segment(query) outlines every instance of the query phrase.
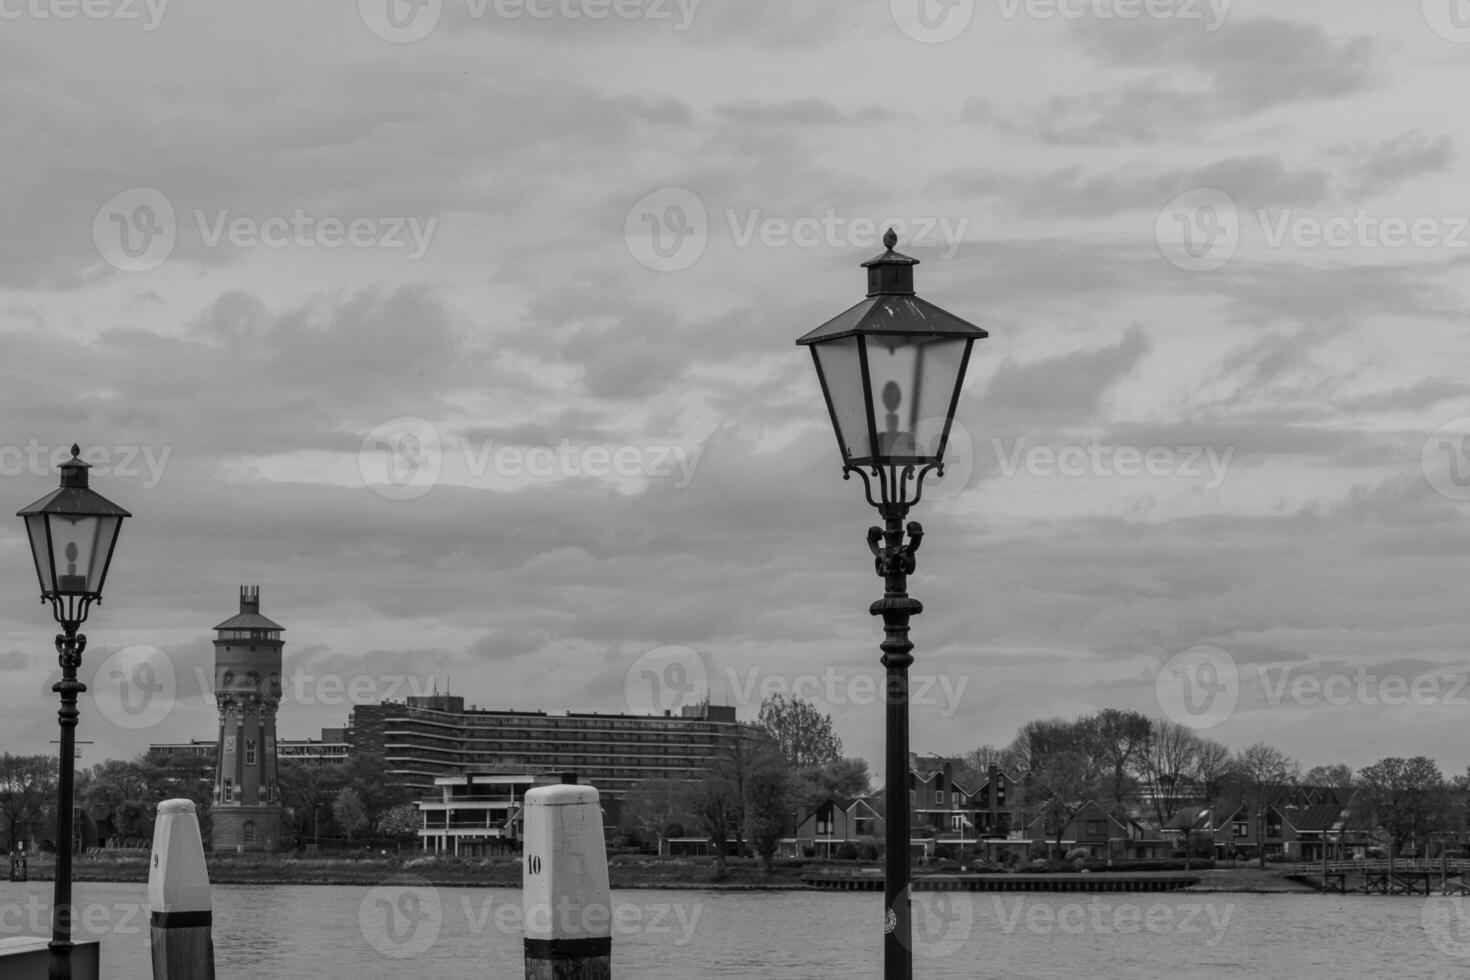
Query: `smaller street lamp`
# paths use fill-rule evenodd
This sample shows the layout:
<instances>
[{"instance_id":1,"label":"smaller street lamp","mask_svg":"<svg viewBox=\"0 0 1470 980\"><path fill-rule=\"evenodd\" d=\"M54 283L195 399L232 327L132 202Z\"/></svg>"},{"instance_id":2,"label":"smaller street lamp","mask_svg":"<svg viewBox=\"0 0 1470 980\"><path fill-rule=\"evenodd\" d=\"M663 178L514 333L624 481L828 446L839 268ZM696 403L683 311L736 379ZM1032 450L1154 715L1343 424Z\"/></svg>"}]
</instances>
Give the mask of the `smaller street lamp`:
<instances>
[{"instance_id":1,"label":"smaller street lamp","mask_svg":"<svg viewBox=\"0 0 1470 980\"><path fill-rule=\"evenodd\" d=\"M877 508L885 524L869 528L867 539L879 576L885 579L885 596L871 605L870 614L883 616L886 720L884 980L910 980L912 973L910 901L910 859L908 669L913 661L908 620L922 612L923 604L907 595L906 575L913 573L924 530L918 522L903 523L911 506L919 502L928 472L943 476L943 458L973 342L988 336L987 332L914 295L913 268L919 261L894 251L898 238L890 228L884 237L885 252L861 265L868 270L867 298L795 341L810 348L842 456L844 480L856 473L863 479L868 502Z\"/></svg>"},{"instance_id":2,"label":"smaller street lamp","mask_svg":"<svg viewBox=\"0 0 1470 980\"><path fill-rule=\"evenodd\" d=\"M131 514L88 487L88 464L79 458L79 446L72 445L72 458L60 466L60 487L17 514L24 519L43 600L51 603L53 615L62 628L55 641L63 678L52 687L60 696L60 749L53 920L53 937L50 945L49 980L71 980L71 894L72 822L78 694L87 691L76 675L87 640L79 631L93 603L101 603L102 590L122 524Z\"/></svg>"}]
</instances>

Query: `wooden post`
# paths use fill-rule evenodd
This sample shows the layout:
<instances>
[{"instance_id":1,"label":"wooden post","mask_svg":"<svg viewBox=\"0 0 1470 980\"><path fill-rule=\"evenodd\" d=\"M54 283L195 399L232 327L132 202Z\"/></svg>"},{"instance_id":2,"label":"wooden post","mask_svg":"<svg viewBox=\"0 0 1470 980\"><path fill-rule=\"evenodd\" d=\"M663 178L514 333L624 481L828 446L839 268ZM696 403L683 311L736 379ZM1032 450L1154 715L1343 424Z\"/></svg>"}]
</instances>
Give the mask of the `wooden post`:
<instances>
[{"instance_id":1,"label":"wooden post","mask_svg":"<svg viewBox=\"0 0 1470 980\"><path fill-rule=\"evenodd\" d=\"M595 787L575 785L575 775L567 774L562 785L534 788L524 795L523 901L525 980L609 980L612 912L600 797Z\"/></svg>"},{"instance_id":2,"label":"wooden post","mask_svg":"<svg viewBox=\"0 0 1470 980\"><path fill-rule=\"evenodd\" d=\"M1321 838L1322 844L1322 891L1325 895L1328 889L1328 859L1327 855L1328 847L1328 836L1326 831L1324 831Z\"/></svg>"},{"instance_id":3,"label":"wooden post","mask_svg":"<svg viewBox=\"0 0 1470 980\"><path fill-rule=\"evenodd\" d=\"M148 885L151 920L152 980L214 980L211 893L195 805L186 798L163 801L158 806Z\"/></svg>"}]
</instances>

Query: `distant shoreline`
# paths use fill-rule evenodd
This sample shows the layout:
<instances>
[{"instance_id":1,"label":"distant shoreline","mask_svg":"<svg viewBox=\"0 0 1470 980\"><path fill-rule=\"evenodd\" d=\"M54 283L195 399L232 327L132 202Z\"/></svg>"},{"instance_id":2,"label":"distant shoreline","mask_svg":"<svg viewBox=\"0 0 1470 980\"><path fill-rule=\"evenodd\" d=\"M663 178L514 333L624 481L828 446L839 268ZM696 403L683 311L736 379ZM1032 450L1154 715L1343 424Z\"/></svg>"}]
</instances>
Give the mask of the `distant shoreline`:
<instances>
[{"instance_id":1,"label":"distant shoreline","mask_svg":"<svg viewBox=\"0 0 1470 980\"><path fill-rule=\"evenodd\" d=\"M294 858L279 856L213 855L208 860L211 883L223 885L287 886L292 885L369 886L397 882L445 887L520 888L521 864L515 859L462 860L427 859L416 853L386 857L350 858ZM733 891L818 890L807 886L802 877L836 869L814 865L778 865L772 875L763 874L757 865L732 862L723 878L715 880L711 863L668 860L610 862L610 884L617 889L718 890ZM1151 877L1199 878L1198 883L1175 892L1153 894L1205 893L1318 894L1315 888L1287 879L1273 869L1236 868L1219 870L1151 873ZM148 859L142 855L119 857L86 855L73 865L73 880L81 882L147 883ZM31 881L51 881L52 865L48 860L30 863Z\"/></svg>"}]
</instances>

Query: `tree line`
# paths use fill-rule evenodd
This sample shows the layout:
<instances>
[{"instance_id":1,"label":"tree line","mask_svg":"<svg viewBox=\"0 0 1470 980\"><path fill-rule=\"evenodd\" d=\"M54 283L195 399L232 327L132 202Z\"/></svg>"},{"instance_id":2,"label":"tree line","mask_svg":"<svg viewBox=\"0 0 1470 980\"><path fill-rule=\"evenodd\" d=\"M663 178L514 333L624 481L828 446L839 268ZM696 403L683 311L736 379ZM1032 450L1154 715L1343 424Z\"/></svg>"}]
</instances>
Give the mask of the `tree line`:
<instances>
[{"instance_id":1,"label":"tree line","mask_svg":"<svg viewBox=\"0 0 1470 980\"><path fill-rule=\"evenodd\" d=\"M1017 806L1028 823L1041 817L1054 853L1061 853L1064 831L1085 806L1095 802L1117 818L1158 834L1187 808L1217 808L1238 801L1257 822L1257 842L1264 838L1265 810L1288 801L1302 787L1327 787L1346 808L1345 830L1397 855L1435 840L1454 839L1459 846L1470 846L1470 811L1459 794L1470 793L1470 770L1448 779L1428 757L1387 757L1359 771L1343 763L1308 768L1275 747L1259 741L1236 751L1176 721L1112 708L1073 718L1040 719L1025 723L1006 746L981 745L953 761L952 778L972 793L988 779L992 764L1023 782L1022 803ZM646 782L625 801L620 825L625 842L649 844L658 837L700 836L710 840L719 874L724 871L727 840L734 840L739 853L753 852L769 867L794 810L809 812L828 800L868 796L871 791L867 762L844 755L830 718L804 700L776 695L764 701L747 737L727 744L704 778L693 782L657 781ZM1185 856L1215 856L1215 840L1182 821L1181 843ZM881 816L882 797L869 800ZM1259 847L1256 857L1264 866L1265 848Z\"/></svg>"},{"instance_id":2,"label":"tree line","mask_svg":"<svg viewBox=\"0 0 1470 980\"><path fill-rule=\"evenodd\" d=\"M1351 800L1344 829L1369 837L1396 856L1412 843L1424 847L1432 840L1455 837L1463 844L1470 812L1454 794L1470 791L1470 771L1446 779L1435 762L1425 757L1387 757L1359 771L1342 763L1302 770L1299 762L1267 743L1257 742L1236 751L1169 718L1151 719L1137 712L1108 709L1087 716L1030 721L1021 727L1013 741L1004 747L982 746L964 755L953 777L967 788L979 788L992 764L1024 778L1028 812L1046 817L1059 849L1063 829L1088 801L1096 801L1120 819L1131 818L1158 832L1187 806L1212 807L1237 800L1247 806L1253 819L1263 819L1266 808L1281 803L1300 787L1330 787ZM1186 855L1193 851L1190 830L1183 831ZM1264 863L1263 847L1257 857Z\"/></svg>"},{"instance_id":3,"label":"tree line","mask_svg":"<svg viewBox=\"0 0 1470 980\"><path fill-rule=\"evenodd\" d=\"M809 701L777 694L763 700L755 723L745 727L744 736L726 741L711 761L707 773L695 781L649 780L623 800L620 824L625 838L649 843L660 837L702 836L710 842L718 877L726 871L726 841L734 839L739 852L752 851L769 871L793 809L814 807L827 799L865 796L872 792L867 764L863 759L844 757L830 717L819 712Z\"/></svg>"},{"instance_id":4,"label":"tree line","mask_svg":"<svg viewBox=\"0 0 1470 980\"><path fill-rule=\"evenodd\" d=\"M381 754L355 753L342 763L282 759L277 770L283 805L282 843L295 847L315 840L354 843L373 837L381 839L412 836L419 827L411 789L384 781L385 764ZM157 804L164 799L185 798L194 801L206 847L210 844L213 777L206 760L190 753L143 754L129 760L106 760L76 772L75 803L93 820L110 825L112 843L136 843L146 847L151 840ZM0 754L0 842L8 853L18 843L33 839L47 849L55 848L57 769L56 756Z\"/></svg>"}]
</instances>

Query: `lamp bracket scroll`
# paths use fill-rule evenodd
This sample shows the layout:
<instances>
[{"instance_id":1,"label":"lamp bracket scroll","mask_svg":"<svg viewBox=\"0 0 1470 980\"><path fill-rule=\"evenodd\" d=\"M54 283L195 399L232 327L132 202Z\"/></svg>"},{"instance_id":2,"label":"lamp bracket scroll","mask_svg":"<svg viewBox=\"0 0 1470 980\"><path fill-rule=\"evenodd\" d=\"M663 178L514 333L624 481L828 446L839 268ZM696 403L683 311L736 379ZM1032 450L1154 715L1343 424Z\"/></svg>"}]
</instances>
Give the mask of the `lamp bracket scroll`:
<instances>
[{"instance_id":1,"label":"lamp bracket scroll","mask_svg":"<svg viewBox=\"0 0 1470 980\"><path fill-rule=\"evenodd\" d=\"M924 479L931 471L941 478L944 474L943 463L928 463L920 467L912 466L876 466L868 467L848 465L843 468L843 480L850 479L854 472L862 478L868 503L879 510L885 518L895 516L901 520L909 508L919 503L922 498ZM876 500L873 492L875 479L879 491Z\"/></svg>"}]
</instances>

